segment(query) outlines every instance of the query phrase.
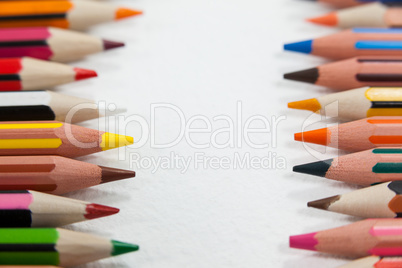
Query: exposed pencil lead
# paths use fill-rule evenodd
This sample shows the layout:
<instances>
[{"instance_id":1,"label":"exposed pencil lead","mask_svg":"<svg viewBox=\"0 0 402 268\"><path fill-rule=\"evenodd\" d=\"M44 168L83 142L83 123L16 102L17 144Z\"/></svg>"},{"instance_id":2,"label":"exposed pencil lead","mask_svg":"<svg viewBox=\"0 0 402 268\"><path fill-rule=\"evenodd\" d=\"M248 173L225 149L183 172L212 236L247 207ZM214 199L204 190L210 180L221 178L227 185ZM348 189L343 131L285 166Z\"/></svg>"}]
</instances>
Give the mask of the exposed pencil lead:
<instances>
[{"instance_id":1,"label":"exposed pencil lead","mask_svg":"<svg viewBox=\"0 0 402 268\"><path fill-rule=\"evenodd\" d=\"M74 68L75 74L76 72L75 79L76 81L90 78L97 77L97 73L95 71L86 69L78 68Z\"/></svg>"},{"instance_id":2,"label":"exposed pencil lead","mask_svg":"<svg viewBox=\"0 0 402 268\"><path fill-rule=\"evenodd\" d=\"M105 183L120 180L126 179L130 178L135 177L135 172L130 170L126 170L113 168L101 166L99 166L102 170L102 183Z\"/></svg>"},{"instance_id":3,"label":"exposed pencil lead","mask_svg":"<svg viewBox=\"0 0 402 268\"><path fill-rule=\"evenodd\" d=\"M118 20L122 19L139 15L143 14L143 12L139 10L135 10L126 8L119 8L116 12L115 19Z\"/></svg>"},{"instance_id":4,"label":"exposed pencil lead","mask_svg":"<svg viewBox=\"0 0 402 268\"><path fill-rule=\"evenodd\" d=\"M317 24L329 26L336 26L338 23L338 18L336 14L334 13L330 13L323 16L311 18L307 19L307 21Z\"/></svg>"},{"instance_id":5,"label":"exposed pencil lead","mask_svg":"<svg viewBox=\"0 0 402 268\"><path fill-rule=\"evenodd\" d=\"M103 43L104 49L107 50L116 48L125 46L125 44L121 42L119 42L107 40L104 39L103 41L102 39Z\"/></svg>"},{"instance_id":6,"label":"exposed pencil lead","mask_svg":"<svg viewBox=\"0 0 402 268\"><path fill-rule=\"evenodd\" d=\"M313 40L308 40L304 41L298 42L286 44L284 46L284 50L290 51L303 53L308 54L310 54L312 51Z\"/></svg>"},{"instance_id":7,"label":"exposed pencil lead","mask_svg":"<svg viewBox=\"0 0 402 268\"><path fill-rule=\"evenodd\" d=\"M314 238L317 233L311 233L307 234L290 236L289 241L289 246L292 248L302 249L311 250L316 250L315 247L318 243L318 241Z\"/></svg>"},{"instance_id":8,"label":"exposed pencil lead","mask_svg":"<svg viewBox=\"0 0 402 268\"><path fill-rule=\"evenodd\" d=\"M284 74L284 78L290 80L298 81L303 82L314 84L316 83L319 77L319 72L318 68L310 68L312 69L308 69L300 71L289 73Z\"/></svg>"},{"instance_id":9,"label":"exposed pencil lead","mask_svg":"<svg viewBox=\"0 0 402 268\"><path fill-rule=\"evenodd\" d=\"M319 176L324 177L331 166L331 164L333 161L333 159L327 159L329 160L315 162L302 165L295 166L293 167L293 171L298 173L302 173L306 174Z\"/></svg>"},{"instance_id":10,"label":"exposed pencil lead","mask_svg":"<svg viewBox=\"0 0 402 268\"><path fill-rule=\"evenodd\" d=\"M304 110L307 110L315 112L319 111L321 109L321 105L320 104L316 98L311 98L313 99L309 99L300 101L292 102L288 103L288 108Z\"/></svg>"},{"instance_id":11,"label":"exposed pencil lead","mask_svg":"<svg viewBox=\"0 0 402 268\"><path fill-rule=\"evenodd\" d=\"M326 198L313 201L307 203L308 207L311 207L324 210L328 210L329 206L340 199L340 197L341 196L338 195L334 196Z\"/></svg>"},{"instance_id":12,"label":"exposed pencil lead","mask_svg":"<svg viewBox=\"0 0 402 268\"><path fill-rule=\"evenodd\" d=\"M112 256L114 256L123 254L131 252L137 251L139 250L139 246L138 245L126 243L118 241L112 240L113 248Z\"/></svg>"},{"instance_id":13,"label":"exposed pencil lead","mask_svg":"<svg viewBox=\"0 0 402 268\"><path fill-rule=\"evenodd\" d=\"M328 136L328 132L327 128L324 128L320 129L309 131L294 134L294 139L297 141L312 143L321 145L325 145L325 146L329 144Z\"/></svg>"},{"instance_id":14,"label":"exposed pencil lead","mask_svg":"<svg viewBox=\"0 0 402 268\"><path fill-rule=\"evenodd\" d=\"M94 219L112 215L117 214L119 211L120 210L116 208L92 203L93 204L89 204L86 206L86 210L87 214L86 213L85 218L90 219Z\"/></svg>"}]
</instances>

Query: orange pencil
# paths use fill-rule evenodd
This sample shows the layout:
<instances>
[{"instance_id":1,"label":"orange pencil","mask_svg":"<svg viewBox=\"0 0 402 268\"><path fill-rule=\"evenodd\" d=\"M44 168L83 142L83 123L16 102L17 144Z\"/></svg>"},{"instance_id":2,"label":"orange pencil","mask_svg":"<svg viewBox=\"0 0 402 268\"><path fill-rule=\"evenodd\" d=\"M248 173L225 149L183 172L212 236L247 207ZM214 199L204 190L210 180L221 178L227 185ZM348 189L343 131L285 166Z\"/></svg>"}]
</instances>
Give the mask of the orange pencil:
<instances>
[{"instance_id":1,"label":"orange pencil","mask_svg":"<svg viewBox=\"0 0 402 268\"><path fill-rule=\"evenodd\" d=\"M398 148L378 148L341 156L336 158L300 165L292 167L294 172L295 172L318 176L340 181L366 186L379 183L391 181L398 181L402 180L402 149Z\"/></svg>"},{"instance_id":2,"label":"orange pencil","mask_svg":"<svg viewBox=\"0 0 402 268\"><path fill-rule=\"evenodd\" d=\"M344 90L368 86L373 86L395 87L402 86L402 58L388 57L359 57L326 64L314 68L285 74L284 77L286 79L310 83L331 88L337 90Z\"/></svg>"},{"instance_id":3,"label":"orange pencil","mask_svg":"<svg viewBox=\"0 0 402 268\"><path fill-rule=\"evenodd\" d=\"M308 21L318 24L329 26L333 26L345 28L356 27L402 27L402 22L401 18L402 14L402 8L399 6L392 6L390 7L384 4L379 2L375 2L360 6L347 8L318 17L308 19Z\"/></svg>"},{"instance_id":4,"label":"orange pencil","mask_svg":"<svg viewBox=\"0 0 402 268\"><path fill-rule=\"evenodd\" d=\"M60 122L56 121L38 121L16 122L0 122L0 155L57 155L69 157L76 157L129 145L133 143L133 137L114 134Z\"/></svg>"},{"instance_id":5,"label":"orange pencil","mask_svg":"<svg viewBox=\"0 0 402 268\"><path fill-rule=\"evenodd\" d=\"M351 257L363 257L371 255L382 256L402 256L402 219L368 219L341 227L308 234L292 236L289 238L290 247L294 248L310 250Z\"/></svg>"},{"instance_id":6,"label":"orange pencil","mask_svg":"<svg viewBox=\"0 0 402 268\"><path fill-rule=\"evenodd\" d=\"M124 8L118 8L100 3L89 1L66 1L0 1L0 27L5 27L9 28L16 27L27 27L48 26L81 30L97 24L121 19L141 14L141 11Z\"/></svg>"},{"instance_id":7,"label":"orange pencil","mask_svg":"<svg viewBox=\"0 0 402 268\"><path fill-rule=\"evenodd\" d=\"M377 116L363 119L325 128L297 133L293 136L295 140L305 142L322 145L348 151L361 151L379 147L395 147L402 146L402 117L398 116Z\"/></svg>"}]
</instances>

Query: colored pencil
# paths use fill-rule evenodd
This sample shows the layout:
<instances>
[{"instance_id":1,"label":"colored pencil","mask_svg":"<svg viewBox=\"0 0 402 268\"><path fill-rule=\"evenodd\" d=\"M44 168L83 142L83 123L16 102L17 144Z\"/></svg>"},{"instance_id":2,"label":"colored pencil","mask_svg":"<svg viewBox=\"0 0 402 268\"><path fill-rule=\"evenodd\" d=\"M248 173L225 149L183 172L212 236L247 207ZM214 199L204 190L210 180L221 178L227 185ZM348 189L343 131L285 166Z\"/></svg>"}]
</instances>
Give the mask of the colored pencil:
<instances>
[{"instance_id":1,"label":"colored pencil","mask_svg":"<svg viewBox=\"0 0 402 268\"><path fill-rule=\"evenodd\" d=\"M0 95L0 121L19 121L42 120L50 120L65 121L70 111L73 111L73 108L81 104L96 105L93 101L71 96L61 94L50 91L15 91L13 92L2 92ZM97 108L91 109L87 108L77 110L72 118L68 118L73 123L94 119L102 116Z\"/></svg>"},{"instance_id":2,"label":"colored pencil","mask_svg":"<svg viewBox=\"0 0 402 268\"><path fill-rule=\"evenodd\" d=\"M385 57L358 57L337 62L325 64L318 67L285 74L283 78L297 81L310 83L331 88L337 90L344 90L368 86L376 86L395 87L402 86L402 58L397 59L394 57L383 58Z\"/></svg>"},{"instance_id":3,"label":"colored pencil","mask_svg":"<svg viewBox=\"0 0 402 268\"><path fill-rule=\"evenodd\" d=\"M140 248L136 245L106 239L89 234L81 233L58 228L4 228L0 230L0 264L13 265L48 265L73 266L83 264L105 258L136 251Z\"/></svg>"},{"instance_id":4,"label":"colored pencil","mask_svg":"<svg viewBox=\"0 0 402 268\"><path fill-rule=\"evenodd\" d=\"M69 157L76 157L116 148L129 145L133 143L133 138L128 136L114 134L56 121L36 121L14 122L0 122L0 155L57 155Z\"/></svg>"},{"instance_id":5,"label":"colored pencil","mask_svg":"<svg viewBox=\"0 0 402 268\"><path fill-rule=\"evenodd\" d=\"M75 68L59 63L45 61L27 57L22 58L6 58L0 59L0 91L38 90L76 81L89 78L96 77L97 73L92 70L83 69L79 68Z\"/></svg>"},{"instance_id":6,"label":"colored pencil","mask_svg":"<svg viewBox=\"0 0 402 268\"><path fill-rule=\"evenodd\" d=\"M402 147L402 117L396 117L392 116L388 117L383 117L372 117L325 128L298 133L294 135L295 140L300 141L323 145L348 151L361 151L379 147Z\"/></svg>"},{"instance_id":7,"label":"colored pencil","mask_svg":"<svg viewBox=\"0 0 402 268\"><path fill-rule=\"evenodd\" d=\"M363 257L371 255L384 256L398 256L402 255L402 219L368 219L341 227L302 235L290 236L290 247L346 256L349 257Z\"/></svg>"},{"instance_id":8,"label":"colored pencil","mask_svg":"<svg viewBox=\"0 0 402 268\"><path fill-rule=\"evenodd\" d=\"M362 27L402 27L402 21L400 18L402 15L402 8L395 6L390 7L379 2L375 2L360 6L347 8L318 17L308 19L308 21L321 25L341 27L341 28Z\"/></svg>"},{"instance_id":9,"label":"colored pencil","mask_svg":"<svg viewBox=\"0 0 402 268\"><path fill-rule=\"evenodd\" d=\"M365 218L393 218L402 216L402 181L393 181L365 188L348 193L314 201L309 202L307 206L311 207L334 212Z\"/></svg>"},{"instance_id":10,"label":"colored pencil","mask_svg":"<svg viewBox=\"0 0 402 268\"><path fill-rule=\"evenodd\" d=\"M289 108L313 111L331 117L337 117L344 120L355 120L375 116L402 116L402 88L387 88L373 87L371 88L361 88L335 93L320 97L301 101L292 102L288 104Z\"/></svg>"},{"instance_id":11,"label":"colored pencil","mask_svg":"<svg viewBox=\"0 0 402 268\"><path fill-rule=\"evenodd\" d=\"M32 27L28 28L12 28L0 29L0 57L29 57L60 62L67 62L79 60L87 55L97 53L102 51L124 46L124 43L100 39L83 33L51 27Z\"/></svg>"},{"instance_id":12,"label":"colored pencil","mask_svg":"<svg viewBox=\"0 0 402 268\"><path fill-rule=\"evenodd\" d=\"M402 267L402 257L384 257L370 256L364 258L353 261L345 265L338 267L341 268L397 268Z\"/></svg>"},{"instance_id":13,"label":"colored pencil","mask_svg":"<svg viewBox=\"0 0 402 268\"><path fill-rule=\"evenodd\" d=\"M370 185L383 182L402 180L402 149L396 148L378 148L341 156L331 159L295 166L293 167L293 171L295 172L318 176L340 181L361 185Z\"/></svg>"},{"instance_id":14,"label":"colored pencil","mask_svg":"<svg viewBox=\"0 0 402 268\"><path fill-rule=\"evenodd\" d=\"M111 168L92 164L67 158L56 156L2 156L0 159L0 191L19 190L26 190L26 189L53 194L59 195L97 185L110 182L135 177L135 171Z\"/></svg>"},{"instance_id":15,"label":"colored pencil","mask_svg":"<svg viewBox=\"0 0 402 268\"><path fill-rule=\"evenodd\" d=\"M141 11L125 8L119 8L104 4L91 1L0 1L0 28L51 26L54 27L81 30L87 29L89 27L101 23L117 20L142 14Z\"/></svg>"},{"instance_id":16,"label":"colored pencil","mask_svg":"<svg viewBox=\"0 0 402 268\"><path fill-rule=\"evenodd\" d=\"M342 8L355 6L372 2L376 2L376 0L312 0L315 1L320 2ZM394 5L399 4L402 2L399 0L378 0L378 2L381 2L385 4L389 4Z\"/></svg>"},{"instance_id":17,"label":"colored pencil","mask_svg":"<svg viewBox=\"0 0 402 268\"><path fill-rule=\"evenodd\" d=\"M358 56L402 56L402 29L360 28L355 28L327 36L321 37L316 39L286 44L284 47L285 50L296 52L305 53L332 59L346 59Z\"/></svg>"},{"instance_id":18,"label":"colored pencil","mask_svg":"<svg viewBox=\"0 0 402 268\"><path fill-rule=\"evenodd\" d=\"M107 216L115 214L120 211L116 208L110 207L67 198L33 191L23 190L18 191L0 191L0 227L57 227L83 221Z\"/></svg>"}]
</instances>

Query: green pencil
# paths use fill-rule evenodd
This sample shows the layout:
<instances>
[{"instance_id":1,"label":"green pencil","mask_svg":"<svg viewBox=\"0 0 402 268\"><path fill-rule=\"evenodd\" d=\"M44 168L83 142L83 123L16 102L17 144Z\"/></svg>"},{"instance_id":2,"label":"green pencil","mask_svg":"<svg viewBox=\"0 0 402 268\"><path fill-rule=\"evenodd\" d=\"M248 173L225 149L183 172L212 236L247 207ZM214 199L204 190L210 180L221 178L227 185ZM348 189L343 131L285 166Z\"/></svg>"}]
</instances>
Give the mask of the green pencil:
<instances>
[{"instance_id":1,"label":"green pencil","mask_svg":"<svg viewBox=\"0 0 402 268\"><path fill-rule=\"evenodd\" d=\"M5 228L0 230L0 265L48 265L71 266L83 264L89 262L138 250L140 248L136 245L106 239L88 234L76 232L68 230L56 228Z\"/></svg>"}]
</instances>

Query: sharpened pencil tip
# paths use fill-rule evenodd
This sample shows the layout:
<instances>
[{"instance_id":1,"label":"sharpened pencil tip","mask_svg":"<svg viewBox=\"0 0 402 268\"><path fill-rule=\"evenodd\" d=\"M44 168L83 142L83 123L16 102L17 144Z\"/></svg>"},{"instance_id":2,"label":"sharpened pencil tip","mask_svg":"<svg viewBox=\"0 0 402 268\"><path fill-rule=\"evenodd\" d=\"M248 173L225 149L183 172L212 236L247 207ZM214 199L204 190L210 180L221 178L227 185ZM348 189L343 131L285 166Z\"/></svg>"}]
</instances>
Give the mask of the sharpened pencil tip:
<instances>
[{"instance_id":1,"label":"sharpened pencil tip","mask_svg":"<svg viewBox=\"0 0 402 268\"><path fill-rule=\"evenodd\" d=\"M289 241L289 246L292 248L303 249L307 250L311 250L316 251L316 250L315 246L319 243L318 242L315 238L315 235L318 233L308 233L310 234L306 234L300 235L290 236Z\"/></svg>"},{"instance_id":2,"label":"sharpened pencil tip","mask_svg":"<svg viewBox=\"0 0 402 268\"><path fill-rule=\"evenodd\" d=\"M143 12L139 10L135 10L126 8L120 8L116 11L115 18L117 20L118 20L122 19L139 15L143 14Z\"/></svg>"},{"instance_id":3,"label":"sharpened pencil tip","mask_svg":"<svg viewBox=\"0 0 402 268\"><path fill-rule=\"evenodd\" d=\"M74 68L74 72L76 73L75 78L76 81L96 77L98 76L96 72L93 70L84 69L78 68Z\"/></svg>"},{"instance_id":4,"label":"sharpened pencil tip","mask_svg":"<svg viewBox=\"0 0 402 268\"><path fill-rule=\"evenodd\" d=\"M326 128L322 128L324 129L320 129L299 133L295 133L294 138L297 141L305 142L322 145L326 146L329 144L328 129Z\"/></svg>"},{"instance_id":5,"label":"sharpened pencil tip","mask_svg":"<svg viewBox=\"0 0 402 268\"><path fill-rule=\"evenodd\" d=\"M316 98L311 98L313 99L309 99L300 101L292 102L288 103L288 108L303 110L307 110L315 112L319 111L321 109L321 105L320 104Z\"/></svg>"},{"instance_id":6,"label":"sharpened pencil tip","mask_svg":"<svg viewBox=\"0 0 402 268\"><path fill-rule=\"evenodd\" d=\"M314 84L316 83L319 77L319 72L318 68L310 68L312 69L308 69L300 71L289 73L284 74L284 78L290 80Z\"/></svg>"},{"instance_id":7,"label":"sharpened pencil tip","mask_svg":"<svg viewBox=\"0 0 402 268\"><path fill-rule=\"evenodd\" d=\"M122 135L115 134L105 132L102 136L102 142L99 144L103 151L104 151L120 147L128 146L134 143L134 141L133 137Z\"/></svg>"},{"instance_id":8,"label":"sharpened pencil tip","mask_svg":"<svg viewBox=\"0 0 402 268\"><path fill-rule=\"evenodd\" d=\"M131 252L137 251L139 250L139 246L138 245L126 243L118 241L112 240L113 249L112 256L115 256Z\"/></svg>"},{"instance_id":9,"label":"sharpened pencil tip","mask_svg":"<svg viewBox=\"0 0 402 268\"><path fill-rule=\"evenodd\" d=\"M338 23L338 18L336 14L337 13L330 13L323 16L311 18L307 19L307 21L317 24L329 26L336 26Z\"/></svg>"},{"instance_id":10,"label":"sharpened pencil tip","mask_svg":"<svg viewBox=\"0 0 402 268\"><path fill-rule=\"evenodd\" d=\"M284 50L289 51L297 52L302 53L309 54L312 52L313 46L313 40L308 40L304 41L298 42L286 44L284 46Z\"/></svg>"},{"instance_id":11,"label":"sharpened pencil tip","mask_svg":"<svg viewBox=\"0 0 402 268\"><path fill-rule=\"evenodd\" d=\"M117 214L119 211L119 209L112 207L102 205L98 204L95 204L91 203L93 204L88 204L86 207L86 211L85 218L88 219L94 219L112 215Z\"/></svg>"},{"instance_id":12,"label":"sharpened pencil tip","mask_svg":"<svg viewBox=\"0 0 402 268\"><path fill-rule=\"evenodd\" d=\"M295 166L293 168L293 172L301 173L306 174L324 177L331 166L333 159L329 159L327 160L321 161Z\"/></svg>"},{"instance_id":13,"label":"sharpened pencil tip","mask_svg":"<svg viewBox=\"0 0 402 268\"><path fill-rule=\"evenodd\" d=\"M101 40L103 41L104 50L107 50L116 48L125 46L126 45L122 42L119 42L107 40L103 39L105 40Z\"/></svg>"},{"instance_id":14,"label":"sharpened pencil tip","mask_svg":"<svg viewBox=\"0 0 402 268\"><path fill-rule=\"evenodd\" d=\"M326 198L313 201L309 202L308 202L307 206L323 210L328 210L329 206L340 199L340 196L338 195L335 196L334 196Z\"/></svg>"},{"instance_id":15,"label":"sharpened pencil tip","mask_svg":"<svg viewBox=\"0 0 402 268\"><path fill-rule=\"evenodd\" d=\"M120 180L126 179L130 178L135 177L135 172L130 170L126 170L113 168L101 166L98 166L101 168L102 172L102 183L105 183Z\"/></svg>"}]
</instances>

